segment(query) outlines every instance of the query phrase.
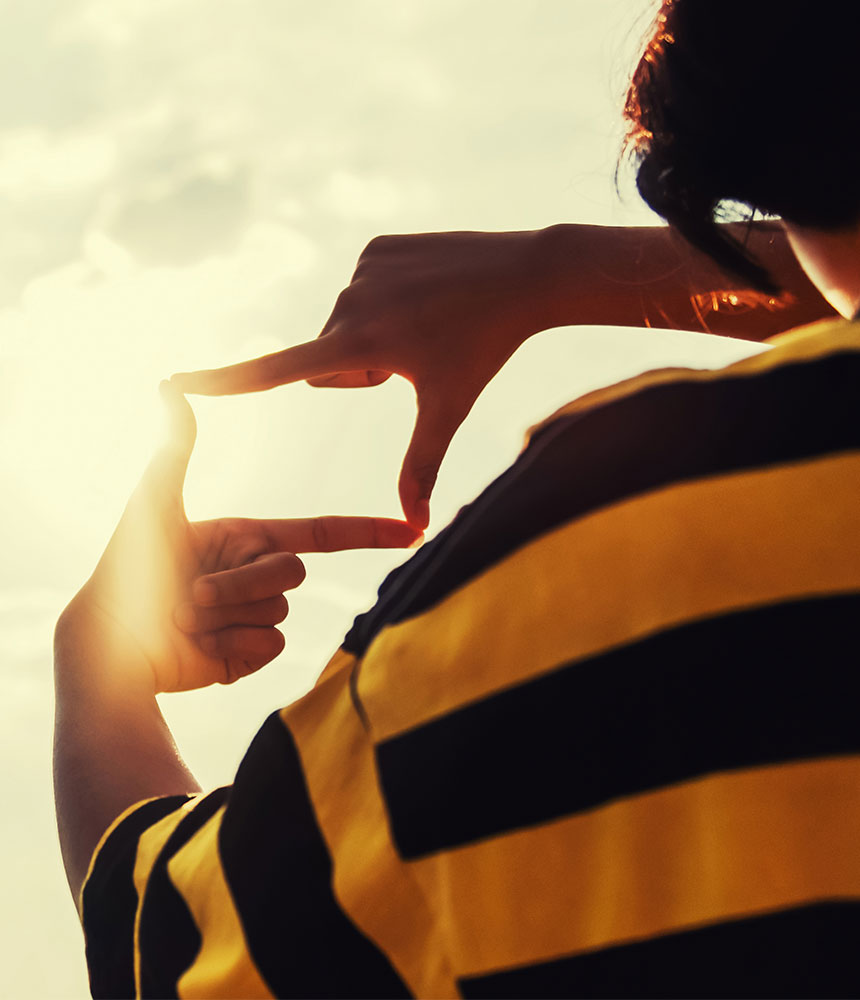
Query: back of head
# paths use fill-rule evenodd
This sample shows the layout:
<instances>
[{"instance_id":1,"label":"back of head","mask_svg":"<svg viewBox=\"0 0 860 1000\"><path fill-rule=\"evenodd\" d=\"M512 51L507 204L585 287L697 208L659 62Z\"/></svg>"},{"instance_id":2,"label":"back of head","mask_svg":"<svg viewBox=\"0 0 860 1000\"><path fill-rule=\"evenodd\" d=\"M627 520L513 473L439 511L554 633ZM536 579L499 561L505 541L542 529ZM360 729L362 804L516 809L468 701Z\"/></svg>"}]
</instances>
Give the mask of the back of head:
<instances>
[{"instance_id":1,"label":"back of head","mask_svg":"<svg viewBox=\"0 0 860 1000\"><path fill-rule=\"evenodd\" d=\"M645 201L692 242L738 276L767 292L774 288L768 275L718 223L731 202L805 226L831 230L860 221L860 100L857 93L860 35L860 5L854 0L704 0L663 0L652 34L632 78L625 107L629 146L638 160L637 185Z\"/></svg>"}]
</instances>

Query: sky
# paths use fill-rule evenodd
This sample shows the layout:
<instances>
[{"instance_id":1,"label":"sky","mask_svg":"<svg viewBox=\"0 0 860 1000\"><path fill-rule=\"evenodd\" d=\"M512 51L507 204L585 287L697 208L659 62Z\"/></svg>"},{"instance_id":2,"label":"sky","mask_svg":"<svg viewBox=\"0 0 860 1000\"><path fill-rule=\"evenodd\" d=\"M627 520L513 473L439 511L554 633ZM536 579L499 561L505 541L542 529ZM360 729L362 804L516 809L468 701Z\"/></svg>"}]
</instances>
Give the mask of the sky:
<instances>
[{"instance_id":1,"label":"sky","mask_svg":"<svg viewBox=\"0 0 860 1000\"><path fill-rule=\"evenodd\" d=\"M534 229L558 222L645 224L655 221L629 190L615 191L614 168L621 137L619 108L631 61L654 10L649 0L168 0L0 0L0 667L0 844L3 860L0 925L5 957L0 999L88 996L80 931L63 875L54 825L50 775L52 623L94 566L161 430L157 383L172 372L242 360L317 336L366 242L383 232ZM371 390L342 391L293 386L254 396L192 400L200 428L185 493L189 516L296 516L322 513L399 514L395 480L415 415L412 389L400 379ZM652 367L721 365L757 348L680 332L566 328L533 337L491 383L454 441L437 484L429 534L433 534L516 456L526 428L572 397ZM401 553L371 552L307 557L308 581L290 597L286 650L272 665L238 685L164 698L161 704L187 760L205 787L228 782L255 729L269 713L304 693Z\"/></svg>"}]
</instances>

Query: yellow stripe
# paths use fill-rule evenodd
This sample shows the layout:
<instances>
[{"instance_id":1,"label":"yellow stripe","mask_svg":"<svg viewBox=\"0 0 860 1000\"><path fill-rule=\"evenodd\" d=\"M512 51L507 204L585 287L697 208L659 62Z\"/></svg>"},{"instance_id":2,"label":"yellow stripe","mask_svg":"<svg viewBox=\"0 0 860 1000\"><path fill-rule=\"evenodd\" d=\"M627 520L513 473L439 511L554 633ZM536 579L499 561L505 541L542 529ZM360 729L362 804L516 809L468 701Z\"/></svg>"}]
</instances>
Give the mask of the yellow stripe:
<instances>
[{"instance_id":1,"label":"yellow stripe","mask_svg":"<svg viewBox=\"0 0 860 1000\"><path fill-rule=\"evenodd\" d=\"M860 484L860 454L846 454L810 462L684 483L617 504L539 537L419 616L383 630L371 644L360 667L358 692L379 741L490 693L553 669L561 663L585 657L693 619L780 600L860 590L860 517L856 516Z\"/></svg>"},{"instance_id":2,"label":"yellow stripe","mask_svg":"<svg viewBox=\"0 0 860 1000\"><path fill-rule=\"evenodd\" d=\"M721 368L700 370L683 368L668 368L650 371L589 393L565 405L529 430L527 440L540 429L561 417L577 413L630 396L655 386L679 381L696 383L719 381L727 377L754 376L788 363L818 359L842 350L860 350L860 323L853 323L842 320L826 320L792 330L774 337L766 343L772 348Z\"/></svg>"},{"instance_id":3,"label":"yellow stripe","mask_svg":"<svg viewBox=\"0 0 860 1000\"><path fill-rule=\"evenodd\" d=\"M92 874L97 860L107 840L122 821L135 811L158 797L152 797L139 801L128 807L116 817L100 837L89 863L86 875L77 900L78 917L83 918L83 894Z\"/></svg>"},{"instance_id":4,"label":"yellow stripe","mask_svg":"<svg viewBox=\"0 0 860 1000\"><path fill-rule=\"evenodd\" d=\"M356 656L341 648L335 652L318 678L315 686L320 684L327 680L333 675L345 670L349 671L353 668L356 662Z\"/></svg>"},{"instance_id":5,"label":"yellow stripe","mask_svg":"<svg viewBox=\"0 0 860 1000\"><path fill-rule=\"evenodd\" d=\"M794 358L814 358L840 350L860 348L860 322L838 318L829 318L804 325L773 336L765 342L776 350ZM774 354L774 358L779 358L779 354Z\"/></svg>"},{"instance_id":6,"label":"yellow stripe","mask_svg":"<svg viewBox=\"0 0 860 1000\"><path fill-rule=\"evenodd\" d=\"M317 686L308 696L281 713L297 743L316 816L334 861L334 891L340 905L362 931L384 952L415 995L442 998L459 996L446 958L447 948L438 920L437 900L428 903L414 877L393 848L376 775L371 742L350 702L348 672L339 672Z\"/></svg>"},{"instance_id":7,"label":"yellow stripe","mask_svg":"<svg viewBox=\"0 0 860 1000\"><path fill-rule=\"evenodd\" d=\"M445 901L456 974L473 975L672 932L714 922L827 899L860 896L860 759L845 758L792 764L718 775L628 800L537 828L525 830L416 862L411 866L427 892Z\"/></svg>"},{"instance_id":8,"label":"yellow stripe","mask_svg":"<svg viewBox=\"0 0 860 1000\"><path fill-rule=\"evenodd\" d=\"M455 979L718 922L827 899L860 897L860 759L853 757L786 764L712 776L614 803L592 811L405 864L393 848L369 741L350 705L344 682L318 689L283 714L298 743L315 811L333 858L337 899L353 920L387 955L416 996L455 996Z\"/></svg>"},{"instance_id":9,"label":"yellow stripe","mask_svg":"<svg viewBox=\"0 0 860 1000\"><path fill-rule=\"evenodd\" d=\"M218 833L224 812L224 806L168 861L168 870L172 883L185 901L202 936L202 946L194 962L178 980L178 995L182 998L244 998L248 1000L273 996L260 975L249 953L242 926L222 869L218 849Z\"/></svg>"},{"instance_id":10,"label":"yellow stripe","mask_svg":"<svg viewBox=\"0 0 860 1000\"><path fill-rule=\"evenodd\" d=\"M137 997L141 996L141 960L139 940L141 914L147 884L157 858L170 836L179 824L198 803L202 800L202 796L190 800L148 828L139 838L133 873L133 880L138 900L134 926L134 971Z\"/></svg>"}]
</instances>

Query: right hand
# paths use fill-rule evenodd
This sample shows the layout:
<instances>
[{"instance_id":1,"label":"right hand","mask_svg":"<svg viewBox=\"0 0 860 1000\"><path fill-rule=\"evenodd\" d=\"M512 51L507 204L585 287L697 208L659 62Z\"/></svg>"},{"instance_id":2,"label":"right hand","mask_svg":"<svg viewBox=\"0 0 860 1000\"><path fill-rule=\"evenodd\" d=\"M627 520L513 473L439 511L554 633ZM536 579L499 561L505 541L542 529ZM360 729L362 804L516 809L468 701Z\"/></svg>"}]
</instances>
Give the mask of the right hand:
<instances>
[{"instance_id":1,"label":"right hand","mask_svg":"<svg viewBox=\"0 0 860 1000\"><path fill-rule=\"evenodd\" d=\"M219 369L174 375L172 380L182 392L215 395L258 391L304 379L312 385L347 388L378 385L394 373L409 379L417 393L417 419L400 474L399 489L404 516L413 527L423 531L429 520L429 498L448 445L482 390L522 342L541 328L536 288L540 275L535 260L536 232L483 233L455 232L377 237L362 252L350 285L339 295L334 310L317 339L253 360Z\"/></svg>"}]
</instances>

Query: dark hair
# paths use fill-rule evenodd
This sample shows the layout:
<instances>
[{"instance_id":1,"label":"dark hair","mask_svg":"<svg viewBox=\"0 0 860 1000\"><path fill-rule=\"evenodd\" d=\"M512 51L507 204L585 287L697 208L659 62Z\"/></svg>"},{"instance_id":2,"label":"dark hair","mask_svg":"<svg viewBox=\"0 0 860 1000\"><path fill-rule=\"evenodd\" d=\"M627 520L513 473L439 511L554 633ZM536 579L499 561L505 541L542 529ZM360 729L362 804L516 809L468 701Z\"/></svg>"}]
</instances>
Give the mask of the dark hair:
<instances>
[{"instance_id":1,"label":"dark hair","mask_svg":"<svg viewBox=\"0 0 860 1000\"><path fill-rule=\"evenodd\" d=\"M860 100L857 93L860 62L860 2L848 0L663 0L648 44L632 76L624 109L629 129L625 146L637 160L637 186L646 203L696 246L728 270L765 292L777 290L768 272L718 222L730 216L733 205L821 229L836 229L860 220Z\"/></svg>"}]
</instances>

